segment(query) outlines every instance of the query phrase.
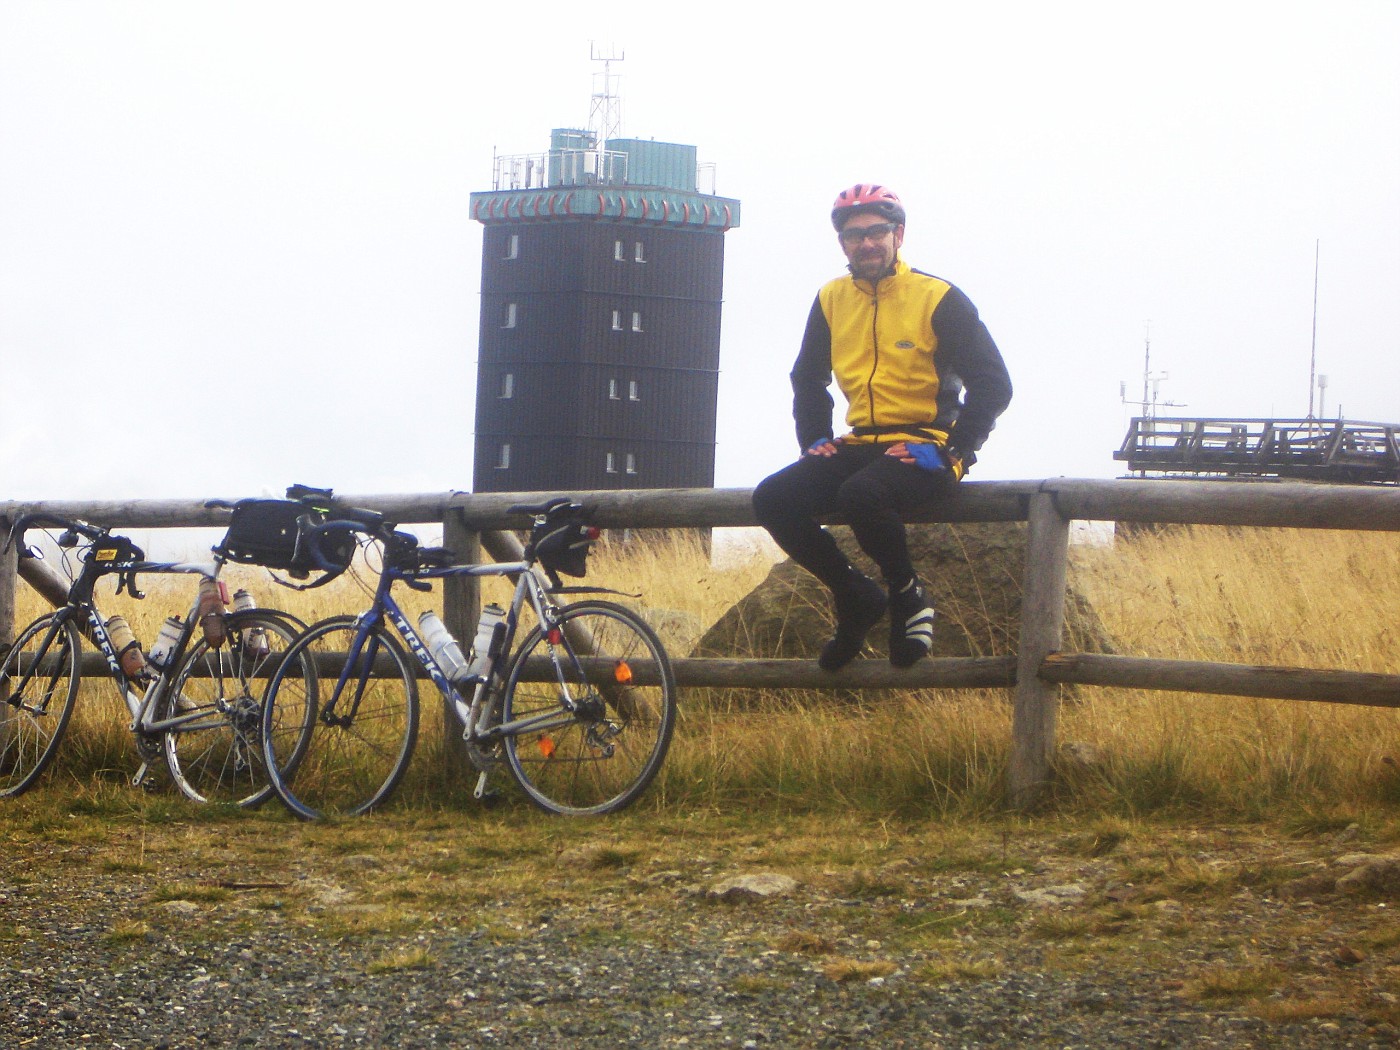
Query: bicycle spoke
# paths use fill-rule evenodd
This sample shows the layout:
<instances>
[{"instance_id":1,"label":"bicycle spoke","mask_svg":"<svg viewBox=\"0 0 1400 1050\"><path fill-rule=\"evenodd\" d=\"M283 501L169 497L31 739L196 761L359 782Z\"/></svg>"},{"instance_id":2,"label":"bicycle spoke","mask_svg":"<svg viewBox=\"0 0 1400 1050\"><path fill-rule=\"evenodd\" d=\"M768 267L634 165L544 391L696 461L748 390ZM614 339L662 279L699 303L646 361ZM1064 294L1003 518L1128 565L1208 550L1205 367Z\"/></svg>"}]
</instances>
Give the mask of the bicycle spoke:
<instances>
[{"instance_id":1,"label":"bicycle spoke","mask_svg":"<svg viewBox=\"0 0 1400 1050\"><path fill-rule=\"evenodd\" d=\"M266 733L264 746L274 788L291 810L306 819L361 814L382 804L394 791L408 766L416 742L418 717L417 688L405 651L380 627L354 669L347 667L356 632L355 620L344 616L315 625L292 647L291 654L311 661L319 670L322 696L308 741L294 754L286 733L274 728ZM279 673L268 695L264 721L280 717L286 684ZM364 668L368 673L347 673ZM334 688L344 678L343 689Z\"/></svg>"},{"instance_id":2,"label":"bicycle spoke","mask_svg":"<svg viewBox=\"0 0 1400 1050\"><path fill-rule=\"evenodd\" d=\"M565 712L570 702L574 713L548 729L530 728L506 737L505 752L513 775L533 801L549 811L571 815L614 812L633 802L654 778L668 749L675 718L675 691L668 660L656 634L630 610L607 602L585 601L563 609L556 631L533 630L511 663L502 713L506 725Z\"/></svg>"},{"instance_id":3,"label":"bicycle spoke","mask_svg":"<svg viewBox=\"0 0 1400 1050\"><path fill-rule=\"evenodd\" d=\"M79 641L78 631L67 619L59 622L55 613L32 622L19 636L0 667L0 757L0 797L13 797L28 789L50 764L66 729L76 702L80 681L78 673Z\"/></svg>"},{"instance_id":4,"label":"bicycle spoke","mask_svg":"<svg viewBox=\"0 0 1400 1050\"><path fill-rule=\"evenodd\" d=\"M226 616L226 641L212 648L202 638L194 644L172 677L174 685L158 717L176 724L163 734L164 756L174 784L192 800L252 806L264 800L273 791L264 764L262 741L264 692L296 634L294 626L273 612L256 609ZM301 661L288 669L283 711L294 733L309 733L315 672Z\"/></svg>"}]
</instances>

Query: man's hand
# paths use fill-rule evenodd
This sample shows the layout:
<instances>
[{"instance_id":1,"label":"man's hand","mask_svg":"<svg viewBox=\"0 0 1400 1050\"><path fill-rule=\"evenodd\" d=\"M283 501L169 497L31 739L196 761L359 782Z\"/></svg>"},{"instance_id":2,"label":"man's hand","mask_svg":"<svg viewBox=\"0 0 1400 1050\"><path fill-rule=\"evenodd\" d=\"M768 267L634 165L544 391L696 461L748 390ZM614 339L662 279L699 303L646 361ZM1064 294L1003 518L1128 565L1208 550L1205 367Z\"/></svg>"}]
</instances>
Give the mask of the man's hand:
<instances>
[{"instance_id":1,"label":"man's hand","mask_svg":"<svg viewBox=\"0 0 1400 1050\"><path fill-rule=\"evenodd\" d=\"M805 454L809 456L831 457L836 455L839 439L823 438L806 449Z\"/></svg>"},{"instance_id":2,"label":"man's hand","mask_svg":"<svg viewBox=\"0 0 1400 1050\"><path fill-rule=\"evenodd\" d=\"M896 458L905 463L918 466L931 472L950 469L959 480L963 473L962 460L933 443L909 443L901 440L891 445L886 451L886 455Z\"/></svg>"}]
</instances>

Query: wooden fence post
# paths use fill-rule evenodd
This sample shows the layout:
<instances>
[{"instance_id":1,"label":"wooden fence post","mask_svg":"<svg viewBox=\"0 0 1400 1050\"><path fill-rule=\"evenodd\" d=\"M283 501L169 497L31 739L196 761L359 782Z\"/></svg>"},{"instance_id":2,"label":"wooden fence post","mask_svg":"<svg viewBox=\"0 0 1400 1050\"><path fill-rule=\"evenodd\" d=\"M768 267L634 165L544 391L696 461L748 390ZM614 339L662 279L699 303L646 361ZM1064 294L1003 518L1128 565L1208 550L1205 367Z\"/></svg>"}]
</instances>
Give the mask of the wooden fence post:
<instances>
[{"instance_id":1,"label":"wooden fence post","mask_svg":"<svg viewBox=\"0 0 1400 1050\"><path fill-rule=\"evenodd\" d=\"M17 588L17 551L12 548L0 556L0 650L7 648L15 639L16 596ZM10 537L10 525L0 520L0 550L4 550Z\"/></svg>"},{"instance_id":2,"label":"wooden fence post","mask_svg":"<svg viewBox=\"0 0 1400 1050\"><path fill-rule=\"evenodd\" d=\"M445 626L465 652L469 650L475 634L480 610L480 582L478 577L456 577L443 580L443 601L442 618ZM444 701L442 713L444 732L444 772L450 784L463 784L473 769L461 733L460 723L448 702ZM459 509L447 508L443 518L443 546L453 552L458 563L478 562L481 556L480 533L467 527Z\"/></svg>"},{"instance_id":3,"label":"wooden fence post","mask_svg":"<svg viewBox=\"0 0 1400 1050\"><path fill-rule=\"evenodd\" d=\"M1017 681L1014 691L1012 736L1006 799L1013 808L1024 809L1037 804L1049 783L1058 709L1058 685L1041 680L1037 674L1045 657L1061 648L1066 594L1069 522L1057 509L1053 493L1040 492L1031 497L1029 508L1029 531L1022 601L1022 620L1017 662Z\"/></svg>"},{"instance_id":4,"label":"wooden fence post","mask_svg":"<svg viewBox=\"0 0 1400 1050\"><path fill-rule=\"evenodd\" d=\"M0 551L5 551L0 556L0 661L7 654L16 637L17 551L13 549L5 550L11 534L10 524L0 518ZM9 743L10 733L9 718L0 712L0 750ZM4 711L12 710L5 704Z\"/></svg>"}]
</instances>

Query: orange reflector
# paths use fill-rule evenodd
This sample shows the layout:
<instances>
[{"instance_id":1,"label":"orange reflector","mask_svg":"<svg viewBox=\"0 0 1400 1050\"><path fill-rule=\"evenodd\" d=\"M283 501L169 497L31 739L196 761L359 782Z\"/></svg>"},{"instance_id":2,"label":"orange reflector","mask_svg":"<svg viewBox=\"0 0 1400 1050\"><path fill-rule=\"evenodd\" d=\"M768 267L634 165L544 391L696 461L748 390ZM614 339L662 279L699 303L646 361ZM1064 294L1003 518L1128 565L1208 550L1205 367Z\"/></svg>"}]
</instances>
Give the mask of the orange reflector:
<instances>
[{"instance_id":1,"label":"orange reflector","mask_svg":"<svg viewBox=\"0 0 1400 1050\"><path fill-rule=\"evenodd\" d=\"M552 757L556 749L554 741L549 736L541 736L537 741L538 748L542 756L547 759Z\"/></svg>"},{"instance_id":2,"label":"orange reflector","mask_svg":"<svg viewBox=\"0 0 1400 1050\"><path fill-rule=\"evenodd\" d=\"M630 683L633 679L633 675L630 667L626 661L619 659L615 665L613 674L616 682L625 684Z\"/></svg>"},{"instance_id":3,"label":"orange reflector","mask_svg":"<svg viewBox=\"0 0 1400 1050\"><path fill-rule=\"evenodd\" d=\"M562 639L562 630L556 627L551 629L548 633L548 640L551 645L559 645Z\"/></svg>"}]
</instances>

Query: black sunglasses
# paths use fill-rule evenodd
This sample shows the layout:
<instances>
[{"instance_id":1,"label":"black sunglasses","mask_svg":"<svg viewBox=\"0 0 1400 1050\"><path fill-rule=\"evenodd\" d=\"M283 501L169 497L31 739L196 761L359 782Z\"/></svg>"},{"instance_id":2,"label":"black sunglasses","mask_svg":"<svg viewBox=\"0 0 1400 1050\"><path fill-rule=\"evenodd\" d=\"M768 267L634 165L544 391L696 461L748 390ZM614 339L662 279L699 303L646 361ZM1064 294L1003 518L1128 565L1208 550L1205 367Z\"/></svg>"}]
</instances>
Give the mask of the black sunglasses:
<instances>
[{"instance_id":1,"label":"black sunglasses","mask_svg":"<svg viewBox=\"0 0 1400 1050\"><path fill-rule=\"evenodd\" d=\"M898 224L887 222L861 227L848 227L840 231L839 237L843 244L850 246L856 246L866 239L879 240L890 234L898 228Z\"/></svg>"}]
</instances>

